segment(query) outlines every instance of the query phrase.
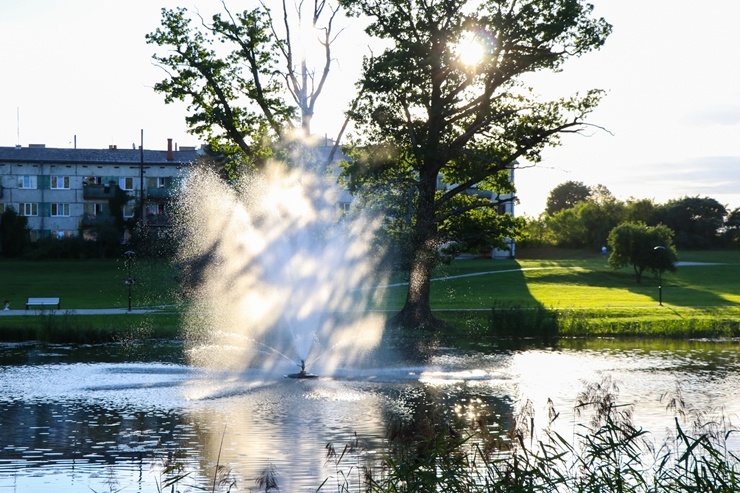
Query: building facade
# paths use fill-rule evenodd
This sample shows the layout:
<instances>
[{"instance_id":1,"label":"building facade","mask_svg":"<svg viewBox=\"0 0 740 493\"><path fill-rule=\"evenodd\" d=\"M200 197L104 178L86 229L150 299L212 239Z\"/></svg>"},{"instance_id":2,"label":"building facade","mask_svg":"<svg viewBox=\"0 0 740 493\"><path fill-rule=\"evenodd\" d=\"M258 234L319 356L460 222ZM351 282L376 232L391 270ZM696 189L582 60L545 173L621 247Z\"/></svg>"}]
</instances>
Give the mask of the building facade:
<instances>
[{"instance_id":1,"label":"building facade","mask_svg":"<svg viewBox=\"0 0 740 493\"><path fill-rule=\"evenodd\" d=\"M200 152L193 147L172 149L172 141L168 140L166 150L119 149L115 146L104 149L48 148L42 145L0 147L0 213L12 206L19 214L27 218L32 240L53 236L59 238L81 234L94 239L97 225L110 214L111 199L122 191L130 198L123 204L123 216L128 219L137 215L136 207L142 207L147 224L153 227L166 226L169 222L167 207L169 195L177 186L182 173L193 165Z\"/></svg>"}]
</instances>

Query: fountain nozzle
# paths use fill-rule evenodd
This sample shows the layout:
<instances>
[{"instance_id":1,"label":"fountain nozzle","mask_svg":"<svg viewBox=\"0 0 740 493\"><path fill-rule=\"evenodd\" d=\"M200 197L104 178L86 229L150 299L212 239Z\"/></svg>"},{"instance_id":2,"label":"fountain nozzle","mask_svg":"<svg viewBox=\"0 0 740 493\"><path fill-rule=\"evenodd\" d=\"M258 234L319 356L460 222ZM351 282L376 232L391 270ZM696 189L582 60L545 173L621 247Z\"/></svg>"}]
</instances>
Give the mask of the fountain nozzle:
<instances>
[{"instance_id":1,"label":"fountain nozzle","mask_svg":"<svg viewBox=\"0 0 740 493\"><path fill-rule=\"evenodd\" d=\"M302 379L317 378L317 375L313 374L307 372L305 366L305 360L302 359L300 364L301 370L299 373L290 374L286 375L290 378Z\"/></svg>"}]
</instances>

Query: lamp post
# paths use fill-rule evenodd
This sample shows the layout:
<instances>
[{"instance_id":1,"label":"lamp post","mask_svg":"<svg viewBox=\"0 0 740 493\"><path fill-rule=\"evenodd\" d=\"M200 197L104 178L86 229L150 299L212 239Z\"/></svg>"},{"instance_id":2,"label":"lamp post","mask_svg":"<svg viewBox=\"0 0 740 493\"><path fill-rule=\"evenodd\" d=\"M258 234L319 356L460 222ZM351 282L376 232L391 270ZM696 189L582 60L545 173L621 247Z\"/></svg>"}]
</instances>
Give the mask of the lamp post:
<instances>
[{"instance_id":1,"label":"lamp post","mask_svg":"<svg viewBox=\"0 0 740 493\"><path fill-rule=\"evenodd\" d=\"M662 298L662 278L663 264L659 261L663 259L659 259L658 271L659 275L659 283L658 287L659 293L659 305L663 307ZM655 246L654 251L657 255L660 251L660 255L664 255L666 248L663 246Z\"/></svg>"},{"instance_id":2,"label":"lamp post","mask_svg":"<svg viewBox=\"0 0 740 493\"><path fill-rule=\"evenodd\" d=\"M132 308L132 287L134 283L135 285L135 280L132 276L132 266L133 258L135 255L135 251L129 250L124 253L126 266L127 268L127 277L124 281L124 285L128 286L128 311L131 312Z\"/></svg>"}]
</instances>

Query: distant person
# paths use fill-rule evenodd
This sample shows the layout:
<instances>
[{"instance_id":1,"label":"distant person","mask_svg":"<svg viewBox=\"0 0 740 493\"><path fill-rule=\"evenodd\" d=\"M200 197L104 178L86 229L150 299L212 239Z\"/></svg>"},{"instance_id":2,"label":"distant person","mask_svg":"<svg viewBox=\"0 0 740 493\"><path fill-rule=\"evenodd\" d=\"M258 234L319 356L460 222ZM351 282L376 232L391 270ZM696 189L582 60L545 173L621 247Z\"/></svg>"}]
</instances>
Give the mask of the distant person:
<instances>
[{"instance_id":1,"label":"distant person","mask_svg":"<svg viewBox=\"0 0 740 493\"><path fill-rule=\"evenodd\" d=\"M607 255L607 248L606 246L602 246L601 251L602 255L605 256Z\"/></svg>"}]
</instances>

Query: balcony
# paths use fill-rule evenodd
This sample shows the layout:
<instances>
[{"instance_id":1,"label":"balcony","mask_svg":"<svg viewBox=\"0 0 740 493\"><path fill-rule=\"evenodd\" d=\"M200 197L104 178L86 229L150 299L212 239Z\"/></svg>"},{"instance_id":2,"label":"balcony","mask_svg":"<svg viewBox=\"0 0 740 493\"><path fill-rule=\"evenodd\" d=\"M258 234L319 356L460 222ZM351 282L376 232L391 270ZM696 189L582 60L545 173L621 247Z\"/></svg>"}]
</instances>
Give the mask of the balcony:
<instances>
[{"instance_id":1,"label":"balcony","mask_svg":"<svg viewBox=\"0 0 740 493\"><path fill-rule=\"evenodd\" d=\"M147 199L151 201L165 201L169 199L171 193L171 189L163 187L149 187L146 189L147 193Z\"/></svg>"},{"instance_id":2,"label":"balcony","mask_svg":"<svg viewBox=\"0 0 740 493\"><path fill-rule=\"evenodd\" d=\"M83 186L83 199L88 200L94 200L109 199L114 197L116 186L102 185L95 184L93 185L87 185Z\"/></svg>"}]
</instances>

